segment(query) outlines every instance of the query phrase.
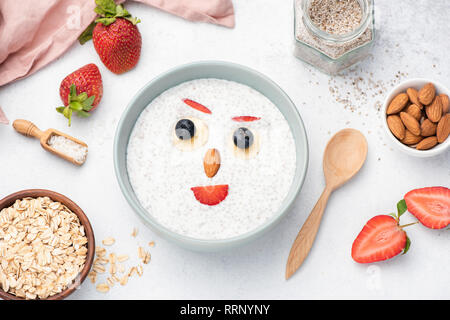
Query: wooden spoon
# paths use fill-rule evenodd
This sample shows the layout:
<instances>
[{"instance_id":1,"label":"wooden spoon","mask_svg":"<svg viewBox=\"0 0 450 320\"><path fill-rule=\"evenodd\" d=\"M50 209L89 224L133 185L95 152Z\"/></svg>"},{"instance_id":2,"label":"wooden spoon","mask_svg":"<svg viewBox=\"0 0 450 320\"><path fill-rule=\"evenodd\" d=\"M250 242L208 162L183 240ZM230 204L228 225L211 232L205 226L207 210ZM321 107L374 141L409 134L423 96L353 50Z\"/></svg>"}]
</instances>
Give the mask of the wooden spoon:
<instances>
[{"instance_id":1,"label":"wooden spoon","mask_svg":"<svg viewBox=\"0 0 450 320\"><path fill-rule=\"evenodd\" d=\"M353 129L343 129L334 135L328 143L325 149L323 160L323 169L326 182L326 186L321 196L297 236L291 248L286 267L286 279L290 278L301 265L307 256L313 244L330 194L336 189L352 178L360 169L365 161L367 153L367 142L364 136L360 131Z\"/></svg>"},{"instance_id":2,"label":"wooden spoon","mask_svg":"<svg viewBox=\"0 0 450 320\"><path fill-rule=\"evenodd\" d=\"M48 142L51 136L55 135L62 136L70 140L87 148L87 144L77 139L59 131L55 129L47 129L46 131L42 131L31 122L27 120L18 119L13 122L13 126L16 131L28 137L34 137L40 140L41 146L46 150L74 164L80 166L85 162L78 162L73 158L55 149L48 145Z\"/></svg>"}]
</instances>

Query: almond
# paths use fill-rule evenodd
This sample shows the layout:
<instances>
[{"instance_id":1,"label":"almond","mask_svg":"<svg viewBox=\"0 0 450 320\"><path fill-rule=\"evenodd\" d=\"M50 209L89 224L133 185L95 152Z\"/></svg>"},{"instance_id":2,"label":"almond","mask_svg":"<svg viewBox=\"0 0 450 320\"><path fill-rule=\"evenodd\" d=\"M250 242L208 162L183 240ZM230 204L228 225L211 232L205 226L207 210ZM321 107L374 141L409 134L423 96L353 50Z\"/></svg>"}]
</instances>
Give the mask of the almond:
<instances>
[{"instance_id":1,"label":"almond","mask_svg":"<svg viewBox=\"0 0 450 320\"><path fill-rule=\"evenodd\" d=\"M425 119L421 124L421 135L425 137L431 136L436 134L436 129L437 125L429 120L430 119Z\"/></svg>"},{"instance_id":2,"label":"almond","mask_svg":"<svg viewBox=\"0 0 450 320\"><path fill-rule=\"evenodd\" d=\"M410 101L414 104L417 105L421 110L423 107L423 106L420 102L418 98L418 92L416 89L412 88L408 88L406 92L408 96Z\"/></svg>"},{"instance_id":3,"label":"almond","mask_svg":"<svg viewBox=\"0 0 450 320\"><path fill-rule=\"evenodd\" d=\"M436 136L433 136L426 138L419 142L416 147L417 150L427 150L432 148L438 143L437 138Z\"/></svg>"},{"instance_id":4,"label":"almond","mask_svg":"<svg viewBox=\"0 0 450 320\"><path fill-rule=\"evenodd\" d=\"M404 139L405 135L405 127L402 121L398 115L391 115L387 117L387 124L390 130L393 134L396 137L400 140Z\"/></svg>"},{"instance_id":5,"label":"almond","mask_svg":"<svg viewBox=\"0 0 450 320\"><path fill-rule=\"evenodd\" d=\"M450 133L450 114L447 113L446 115L442 117L437 126L436 135L437 135L437 139L439 143L443 143L446 140Z\"/></svg>"},{"instance_id":6,"label":"almond","mask_svg":"<svg viewBox=\"0 0 450 320\"><path fill-rule=\"evenodd\" d=\"M406 112L412 116L419 122L422 116L421 108L418 105L414 104L410 104L405 110Z\"/></svg>"},{"instance_id":7,"label":"almond","mask_svg":"<svg viewBox=\"0 0 450 320\"><path fill-rule=\"evenodd\" d=\"M391 101L388 107L386 112L388 115L395 114L401 111L406 105L409 100L407 94L405 93L400 93Z\"/></svg>"},{"instance_id":8,"label":"almond","mask_svg":"<svg viewBox=\"0 0 450 320\"><path fill-rule=\"evenodd\" d=\"M203 163L204 165L204 170L206 175L210 178L214 177L218 171L220 167L220 161L221 163L220 155L219 151L216 149L209 149L205 155Z\"/></svg>"},{"instance_id":9,"label":"almond","mask_svg":"<svg viewBox=\"0 0 450 320\"><path fill-rule=\"evenodd\" d=\"M401 142L407 145L412 145L416 144L422 140L424 138L421 136L416 135L412 134L409 130L406 130L404 139L401 140Z\"/></svg>"},{"instance_id":10,"label":"almond","mask_svg":"<svg viewBox=\"0 0 450 320\"><path fill-rule=\"evenodd\" d=\"M432 83L428 83L418 91L418 98L420 102L421 103L425 105L429 105L433 100L435 96L435 88L433 84Z\"/></svg>"},{"instance_id":11,"label":"almond","mask_svg":"<svg viewBox=\"0 0 450 320\"><path fill-rule=\"evenodd\" d=\"M409 114L405 112L401 112L400 115L401 120L405 126L409 131L415 135L420 135L421 131L419 122L412 116Z\"/></svg>"},{"instance_id":12,"label":"almond","mask_svg":"<svg viewBox=\"0 0 450 320\"><path fill-rule=\"evenodd\" d=\"M442 113L442 107L441 98L438 96L436 96L432 103L428 106L426 108L426 113L429 120L436 123L441 119Z\"/></svg>"},{"instance_id":13,"label":"almond","mask_svg":"<svg viewBox=\"0 0 450 320\"><path fill-rule=\"evenodd\" d=\"M442 111L444 115L450 111L450 103L448 95L444 94L440 94L439 96L441 100L442 106Z\"/></svg>"}]
</instances>

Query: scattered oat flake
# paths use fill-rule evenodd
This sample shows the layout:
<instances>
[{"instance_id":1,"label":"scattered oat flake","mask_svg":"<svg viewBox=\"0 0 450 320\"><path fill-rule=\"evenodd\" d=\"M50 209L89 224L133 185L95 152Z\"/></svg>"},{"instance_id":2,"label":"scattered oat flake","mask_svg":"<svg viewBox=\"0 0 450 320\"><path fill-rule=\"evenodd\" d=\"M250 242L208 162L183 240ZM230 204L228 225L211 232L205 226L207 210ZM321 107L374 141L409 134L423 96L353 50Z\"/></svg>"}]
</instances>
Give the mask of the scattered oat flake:
<instances>
[{"instance_id":1,"label":"scattered oat flake","mask_svg":"<svg viewBox=\"0 0 450 320\"><path fill-rule=\"evenodd\" d=\"M109 288L108 284L104 283L101 283L96 286L97 291L104 293L108 292L110 288Z\"/></svg>"},{"instance_id":2,"label":"scattered oat flake","mask_svg":"<svg viewBox=\"0 0 450 320\"><path fill-rule=\"evenodd\" d=\"M97 273L93 270L91 270L88 275L89 279L90 279L91 283L95 284L97 276Z\"/></svg>"},{"instance_id":3,"label":"scattered oat flake","mask_svg":"<svg viewBox=\"0 0 450 320\"><path fill-rule=\"evenodd\" d=\"M139 265L137 268L137 272L139 276L142 276L143 274L143 269L142 265Z\"/></svg>"},{"instance_id":4,"label":"scattered oat flake","mask_svg":"<svg viewBox=\"0 0 450 320\"><path fill-rule=\"evenodd\" d=\"M110 266L109 273L112 275L116 273L117 271L117 269L116 264L111 264Z\"/></svg>"},{"instance_id":5,"label":"scattered oat flake","mask_svg":"<svg viewBox=\"0 0 450 320\"><path fill-rule=\"evenodd\" d=\"M144 264L148 264L150 262L151 258L151 256L149 252L146 252L145 257L144 255L143 262Z\"/></svg>"},{"instance_id":6,"label":"scattered oat flake","mask_svg":"<svg viewBox=\"0 0 450 320\"><path fill-rule=\"evenodd\" d=\"M109 256L109 263L114 264L116 261L116 254L114 253L110 253Z\"/></svg>"},{"instance_id":7,"label":"scattered oat flake","mask_svg":"<svg viewBox=\"0 0 450 320\"><path fill-rule=\"evenodd\" d=\"M134 228L131 235L132 237L136 237L138 233L138 229L136 228Z\"/></svg>"},{"instance_id":8,"label":"scattered oat flake","mask_svg":"<svg viewBox=\"0 0 450 320\"><path fill-rule=\"evenodd\" d=\"M108 263L109 261L107 259L100 257L102 258L97 258L94 260L94 264L100 264L104 265Z\"/></svg>"},{"instance_id":9,"label":"scattered oat flake","mask_svg":"<svg viewBox=\"0 0 450 320\"><path fill-rule=\"evenodd\" d=\"M113 287L114 285L114 281L110 276L108 279L107 277L107 282L109 286L109 287Z\"/></svg>"},{"instance_id":10,"label":"scattered oat flake","mask_svg":"<svg viewBox=\"0 0 450 320\"><path fill-rule=\"evenodd\" d=\"M145 255L145 252L143 248L139 246L138 249L138 255L139 259L143 259Z\"/></svg>"},{"instance_id":11,"label":"scattered oat flake","mask_svg":"<svg viewBox=\"0 0 450 320\"><path fill-rule=\"evenodd\" d=\"M135 267L131 267L128 273L128 276L134 276L137 272L137 268Z\"/></svg>"},{"instance_id":12,"label":"scattered oat flake","mask_svg":"<svg viewBox=\"0 0 450 320\"><path fill-rule=\"evenodd\" d=\"M115 243L115 239L111 237L109 237L103 240L102 241L103 245L108 246L110 246L114 244Z\"/></svg>"},{"instance_id":13,"label":"scattered oat flake","mask_svg":"<svg viewBox=\"0 0 450 320\"><path fill-rule=\"evenodd\" d=\"M150 241L152 242L148 242L150 243L148 244L150 247L154 247L155 246L155 242L154 241Z\"/></svg>"},{"instance_id":14,"label":"scattered oat flake","mask_svg":"<svg viewBox=\"0 0 450 320\"><path fill-rule=\"evenodd\" d=\"M127 284L128 280L129 275L128 277L128 275L124 275L120 280L120 284L123 286Z\"/></svg>"},{"instance_id":15,"label":"scattered oat flake","mask_svg":"<svg viewBox=\"0 0 450 320\"><path fill-rule=\"evenodd\" d=\"M99 264L97 264L93 266L93 270L98 273L104 273L106 270L104 266Z\"/></svg>"},{"instance_id":16,"label":"scattered oat flake","mask_svg":"<svg viewBox=\"0 0 450 320\"><path fill-rule=\"evenodd\" d=\"M102 256L106 255L106 249L102 247L98 247L97 245L96 250L96 255L99 257L104 257Z\"/></svg>"},{"instance_id":17,"label":"scattered oat flake","mask_svg":"<svg viewBox=\"0 0 450 320\"><path fill-rule=\"evenodd\" d=\"M119 262L123 262L129 259L129 256L125 254L121 255L120 254L117 258L118 263Z\"/></svg>"}]
</instances>

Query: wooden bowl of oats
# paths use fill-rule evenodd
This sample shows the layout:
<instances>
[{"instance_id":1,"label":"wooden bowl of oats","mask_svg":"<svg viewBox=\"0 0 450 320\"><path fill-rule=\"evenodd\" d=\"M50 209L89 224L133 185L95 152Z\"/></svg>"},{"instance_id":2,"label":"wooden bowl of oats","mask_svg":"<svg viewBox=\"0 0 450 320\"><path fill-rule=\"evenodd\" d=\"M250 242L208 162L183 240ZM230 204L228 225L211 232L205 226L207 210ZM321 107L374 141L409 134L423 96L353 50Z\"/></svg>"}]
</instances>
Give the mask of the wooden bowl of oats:
<instances>
[{"instance_id":1,"label":"wooden bowl of oats","mask_svg":"<svg viewBox=\"0 0 450 320\"><path fill-rule=\"evenodd\" d=\"M37 189L29 189L14 193L0 200L0 298L8 300L34 299L39 300L62 300L78 289L88 274L93 262L95 250L95 241L91 224L81 208L68 198L61 194L49 190Z\"/></svg>"}]
</instances>

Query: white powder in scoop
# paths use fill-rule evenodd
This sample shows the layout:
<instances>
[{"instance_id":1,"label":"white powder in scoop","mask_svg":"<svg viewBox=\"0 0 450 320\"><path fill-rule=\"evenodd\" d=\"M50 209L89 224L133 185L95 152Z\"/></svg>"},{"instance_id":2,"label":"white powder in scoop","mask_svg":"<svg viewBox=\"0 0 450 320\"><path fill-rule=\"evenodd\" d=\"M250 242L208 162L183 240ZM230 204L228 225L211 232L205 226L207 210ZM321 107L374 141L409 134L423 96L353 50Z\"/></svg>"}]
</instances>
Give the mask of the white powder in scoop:
<instances>
[{"instance_id":1,"label":"white powder in scoop","mask_svg":"<svg viewBox=\"0 0 450 320\"><path fill-rule=\"evenodd\" d=\"M287 122L275 105L264 96L250 87L233 82L215 79L201 79L183 83L168 90L152 101L139 117L130 138L127 153L127 165L130 182L142 206L161 224L177 233L200 239L223 239L243 234L258 227L274 215L289 191L296 168L296 152L293 137ZM194 117L202 120L208 128L208 138L206 144L192 151L182 151L173 145L173 131L177 121L187 117ZM246 127L260 137L260 152L250 160L236 157L232 149L232 132L240 127ZM190 187L225 184L229 185L228 196L216 206L208 206L198 202ZM218 172L213 178L209 178L204 174L203 161L205 153L210 147L219 150L222 163ZM205 114L190 107L183 103L183 98L188 98L207 106L213 114ZM243 123L232 121L233 116L249 116L262 117L258 121Z\"/></svg>"},{"instance_id":2,"label":"white powder in scoop","mask_svg":"<svg viewBox=\"0 0 450 320\"><path fill-rule=\"evenodd\" d=\"M56 135L52 135L48 141L48 145L54 149L72 158L77 162L81 164L85 162L87 155L88 149L84 146L69 139L63 136Z\"/></svg>"}]
</instances>

